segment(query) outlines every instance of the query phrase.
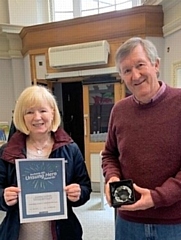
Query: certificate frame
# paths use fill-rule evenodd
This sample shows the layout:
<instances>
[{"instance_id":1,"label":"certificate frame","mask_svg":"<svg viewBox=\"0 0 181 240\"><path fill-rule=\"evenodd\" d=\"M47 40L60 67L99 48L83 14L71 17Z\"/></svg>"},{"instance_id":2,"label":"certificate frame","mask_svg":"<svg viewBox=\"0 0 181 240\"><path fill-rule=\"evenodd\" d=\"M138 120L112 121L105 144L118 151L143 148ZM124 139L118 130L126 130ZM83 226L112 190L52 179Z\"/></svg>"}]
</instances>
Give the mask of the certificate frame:
<instances>
[{"instance_id":1,"label":"certificate frame","mask_svg":"<svg viewBox=\"0 0 181 240\"><path fill-rule=\"evenodd\" d=\"M16 168L17 180L18 187L22 190L19 193L19 203L20 223L36 222L41 221L46 221L62 219L67 219L67 201L66 194L64 190L65 184L65 159L61 158L49 158L47 159L16 159L15 164Z\"/></svg>"}]
</instances>

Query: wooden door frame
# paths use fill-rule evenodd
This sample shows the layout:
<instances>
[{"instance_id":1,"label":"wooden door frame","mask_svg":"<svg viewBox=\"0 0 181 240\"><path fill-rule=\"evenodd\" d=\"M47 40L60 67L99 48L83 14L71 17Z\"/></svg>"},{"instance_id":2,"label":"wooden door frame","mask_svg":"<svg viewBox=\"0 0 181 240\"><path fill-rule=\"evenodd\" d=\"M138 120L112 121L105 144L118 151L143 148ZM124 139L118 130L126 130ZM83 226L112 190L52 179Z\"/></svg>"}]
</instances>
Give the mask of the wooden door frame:
<instances>
[{"instance_id":1,"label":"wooden door frame","mask_svg":"<svg viewBox=\"0 0 181 240\"><path fill-rule=\"evenodd\" d=\"M89 85L83 85L83 100L84 98L83 105L84 124L84 137L85 155L85 159L87 168L90 175L91 177L91 169L90 154L93 153L100 153L104 148L105 142L90 142L90 120L89 115L90 117L89 106ZM114 85L114 101L115 103L121 99L124 98L125 94L125 88L124 83L123 85L121 81L119 82L115 82Z\"/></svg>"}]
</instances>

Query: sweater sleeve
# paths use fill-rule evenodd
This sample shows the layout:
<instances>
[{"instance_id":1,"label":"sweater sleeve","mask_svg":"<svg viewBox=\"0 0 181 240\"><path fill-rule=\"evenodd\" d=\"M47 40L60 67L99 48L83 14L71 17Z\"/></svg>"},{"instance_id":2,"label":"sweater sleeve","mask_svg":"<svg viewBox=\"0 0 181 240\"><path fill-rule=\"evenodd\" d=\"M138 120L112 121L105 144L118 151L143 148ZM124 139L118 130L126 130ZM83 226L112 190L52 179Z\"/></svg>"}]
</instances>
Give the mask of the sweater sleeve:
<instances>
[{"instance_id":1,"label":"sweater sleeve","mask_svg":"<svg viewBox=\"0 0 181 240\"><path fill-rule=\"evenodd\" d=\"M155 203L155 208L164 207L170 206L178 202L179 199L180 201L181 193L181 172L180 170L174 178L168 178L162 185L162 186L157 187L153 190L151 190L151 195L153 199L154 205Z\"/></svg>"}]
</instances>

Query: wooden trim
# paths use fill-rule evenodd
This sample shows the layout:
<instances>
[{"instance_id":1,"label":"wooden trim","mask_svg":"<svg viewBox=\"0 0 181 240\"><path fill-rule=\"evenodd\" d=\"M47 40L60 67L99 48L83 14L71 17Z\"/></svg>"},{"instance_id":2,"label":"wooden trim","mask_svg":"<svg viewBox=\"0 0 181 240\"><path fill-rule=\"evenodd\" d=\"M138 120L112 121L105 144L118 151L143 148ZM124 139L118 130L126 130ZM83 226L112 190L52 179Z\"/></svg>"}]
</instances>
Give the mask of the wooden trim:
<instances>
[{"instance_id":1,"label":"wooden trim","mask_svg":"<svg viewBox=\"0 0 181 240\"><path fill-rule=\"evenodd\" d=\"M31 55L30 57L30 61L31 75L33 85L36 85L37 83L36 72L35 59L35 55Z\"/></svg>"},{"instance_id":2,"label":"wooden trim","mask_svg":"<svg viewBox=\"0 0 181 240\"><path fill-rule=\"evenodd\" d=\"M82 22L86 23L95 22L106 20L108 19L109 20L111 19L127 16L125 17L129 16L142 13L144 14L147 13L160 13L160 10L162 13L162 6L160 5L155 6L147 5L141 5L143 6L139 6L128 9L122 10L118 10L110 12L94 15L83 17L76 18L67 20L54 22L36 25L32 26L28 26L23 28L20 33L21 38L22 38L29 32L34 32L38 31L38 33L41 27L41 30L56 29L61 27L65 27L77 25L82 24Z\"/></svg>"},{"instance_id":3,"label":"wooden trim","mask_svg":"<svg viewBox=\"0 0 181 240\"><path fill-rule=\"evenodd\" d=\"M90 123L89 118L89 91L88 86L83 86L83 103L84 119L84 137L85 153L85 159L87 168L90 176L91 176L91 172L90 155L89 142L90 132L89 127ZM86 134L85 136L85 132L86 130Z\"/></svg>"},{"instance_id":4,"label":"wooden trim","mask_svg":"<svg viewBox=\"0 0 181 240\"><path fill-rule=\"evenodd\" d=\"M90 153L100 153L102 149L103 151L105 144L105 142L97 142L99 143L93 142L95 143L90 143Z\"/></svg>"},{"instance_id":5,"label":"wooden trim","mask_svg":"<svg viewBox=\"0 0 181 240\"><path fill-rule=\"evenodd\" d=\"M119 11L115 11L86 17L77 18L69 20L26 27L23 28L20 34L23 43L23 47L22 51L23 55L30 50L42 48L48 48L54 46L73 44L93 41L104 40L123 39L123 41L132 36L163 36L162 28L163 26L163 15L162 6L141 6Z\"/></svg>"},{"instance_id":6,"label":"wooden trim","mask_svg":"<svg viewBox=\"0 0 181 240\"><path fill-rule=\"evenodd\" d=\"M114 99L115 103L121 99L125 97L124 85L125 84L121 83L121 79L120 82L114 84Z\"/></svg>"}]
</instances>

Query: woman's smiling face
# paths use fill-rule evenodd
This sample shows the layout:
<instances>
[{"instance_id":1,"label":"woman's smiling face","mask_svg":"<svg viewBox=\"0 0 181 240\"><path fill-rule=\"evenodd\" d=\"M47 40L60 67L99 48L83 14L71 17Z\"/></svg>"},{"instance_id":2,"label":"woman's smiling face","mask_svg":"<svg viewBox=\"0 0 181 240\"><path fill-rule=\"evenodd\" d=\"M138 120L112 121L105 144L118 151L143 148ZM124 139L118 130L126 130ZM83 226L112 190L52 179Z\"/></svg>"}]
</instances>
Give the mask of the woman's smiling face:
<instances>
[{"instance_id":1,"label":"woman's smiling face","mask_svg":"<svg viewBox=\"0 0 181 240\"><path fill-rule=\"evenodd\" d=\"M153 64L151 63L146 54L146 53L141 45L138 45L132 50L130 54L123 59L120 63L120 68L121 72L120 75L121 77L124 81L129 90L130 90L139 102L145 103L149 102L154 95L155 95L159 88L159 85L157 75L159 68L159 61L158 61Z\"/></svg>"},{"instance_id":2,"label":"woman's smiling face","mask_svg":"<svg viewBox=\"0 0 181 240\"><path fill-rule=\"evenodd\" d=\"M27 128L30 132L30 133L37 134L49 132L51 129L53 118L54 117L53 113L53 109L46 103L45 103L41 105L43 106L34 106L27 109L24 116L25 123Z\"/></svg>"}]
</instances>

